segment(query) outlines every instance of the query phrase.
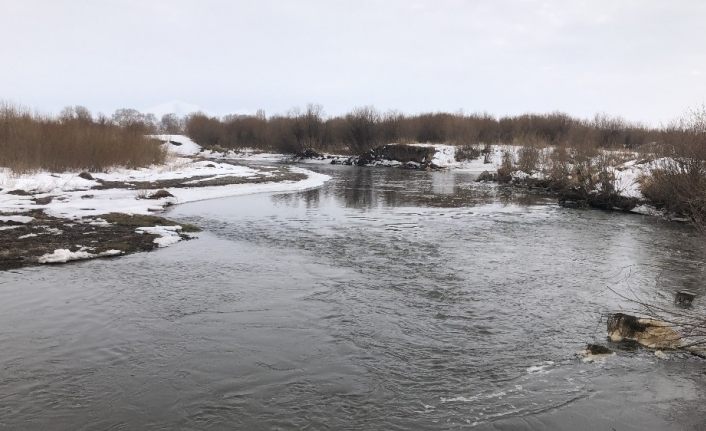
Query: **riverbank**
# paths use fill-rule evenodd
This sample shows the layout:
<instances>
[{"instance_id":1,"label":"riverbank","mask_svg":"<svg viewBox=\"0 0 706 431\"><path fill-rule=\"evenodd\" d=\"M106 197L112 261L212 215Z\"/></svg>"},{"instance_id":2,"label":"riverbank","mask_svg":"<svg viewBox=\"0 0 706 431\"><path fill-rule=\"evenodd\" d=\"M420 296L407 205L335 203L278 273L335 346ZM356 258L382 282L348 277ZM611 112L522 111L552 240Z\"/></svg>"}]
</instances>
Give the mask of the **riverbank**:
<instances>
[{"instance_id":1,"label":"riverbank","mask_svg":"<svg viewBox=\"0 0 706 431\"><path fill-rule=\"evenodd\" d=\"M642 194L642 186L654 172L675 161L673 159L630 151L602 150L593 155L569 155L563 160L556 160L559 149L552 147L537 148L513 145L461 146L445 144L416 143L412 144L392 144L379 147L361 156L351 156L311 152L304 156L292 156L283 154L258 152L250 149L224 152L206 152L209 156L225 160L262 161L283 163L287 162L397 168L416 170L451 170L478 175L478 181L500 183L554 198L563 206L578 208L594 208L623 211L652 216L659 216L678 221L688 221L682 215L669 212Z\"/></svg>"},{"instance_id":2,"label":"riverbank","mask_svg":"<svg viewBox=\"0 0 706 431\"><path fill-rule=\"evenodd\" d=\"M16 174L7 169L0 168L0 270L40 264L58 263L102 257L112 257L166 246L191 237L198 229L193 226L183 226L157 215L170 206L193 201L264 192L284 192L308 189L322 185L329 177L309 170L290 166L270 166L246 167L232 161L218 161L205 159L200 147L187 138L175 137L166 144L170 154L165 164L142 169L114 169L101 173L71 172L58 173L44 172Z\"/></svg>"},{"instance_id":3,"label":"riverbank","mask_svg":"<svg viewBox=\"0 0 706 431\"><path fill-rule=\"evenodd\" d=\"M641 192L641 180L666 162L662 159L650 159L633 152L604 152L601 172L595 170L596 163L588 165L595 171L581 171L584 165L568 159L558 164L554 148L535 149L533 163L527 164L527 147L512 145L494 145L482 147L460 147L452 145L430 144L394 145L382 147L358 163L349 156L313 153L299 156L243 150L222 152L202 148L188 138L180 135L153 135L162 141L170 154L165 164L142 169L113 169L107 172L93 173L82 172L14 174L0 167L0 269L126 254L165 246L193 236L194 227L185 228L158 216L167 207L186 202L254 193L296 191L320 186L330 178L292 164L353 164L371 167L450 170L476 175L479 181L501 182L512 187L554 198L567 207L594 207L662 217L681 221L685 220L651 205ZM105 216L119 214L135 216L124 226Z\"/></svg>"}]
</instances>

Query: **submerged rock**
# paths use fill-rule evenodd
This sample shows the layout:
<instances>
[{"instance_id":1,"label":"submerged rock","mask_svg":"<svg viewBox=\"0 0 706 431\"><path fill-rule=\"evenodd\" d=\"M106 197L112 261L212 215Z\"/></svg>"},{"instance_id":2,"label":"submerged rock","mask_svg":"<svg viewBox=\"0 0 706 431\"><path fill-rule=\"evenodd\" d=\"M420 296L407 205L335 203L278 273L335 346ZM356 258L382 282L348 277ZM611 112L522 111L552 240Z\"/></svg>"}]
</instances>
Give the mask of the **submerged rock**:
<instances>
[{"instance_id":1,"label":"submerged rock","mask_svg":"<svg viewBox=\"0 0 706 431\"><path fill-rule=\"evenodd\" d=\"M588 343L585 350L578 352L578 354L582 359L583 362L592 362L601 361L615 354L612 350L602 345Z\"/></svg>"},{"instance_id":2,"label":"submerged rock","mask_svg":"<svg viewBox=\"0 0 706 431\"><path fill-rule=\"evenodd\" d=\"M612 353L612 350L605 346L597 344L589 344L591 343L587 344L586 351L591 354L595 355L600 354L608 354Z\"/></svg>"},{"instance_id":3,"label":"submerged rock","mask_svg":"<svg viewBox=\"0 0 706 431\"><path fill-rule=\"evenodd\" d=\"M696 295L692 292L688 291L680 291L675 294L675 304L683 308L690 307Z\"/></svg>"}]
</instances>

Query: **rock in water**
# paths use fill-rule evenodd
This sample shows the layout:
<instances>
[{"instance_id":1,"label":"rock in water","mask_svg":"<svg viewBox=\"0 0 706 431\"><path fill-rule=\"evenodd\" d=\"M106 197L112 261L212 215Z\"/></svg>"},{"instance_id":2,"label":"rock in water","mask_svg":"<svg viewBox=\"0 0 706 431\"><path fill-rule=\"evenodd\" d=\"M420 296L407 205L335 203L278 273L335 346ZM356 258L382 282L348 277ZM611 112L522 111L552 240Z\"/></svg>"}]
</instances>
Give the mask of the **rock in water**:
<instances>
[{"instance_id":1,"label":"rock in water","mask_svg":"<svg viewBox=\"0 0 706 431\"><path fill-rule=\"evenodd\" d=\"M678 291L675 296L675 304L682 307L690 307L696 295L689 291Z\"/></svg>"},{"instance_id":2,"label":"rock in water","mask_svg":"<svg viewBox=\"0 0 706 431\"><path fill-rule=\"evenodd\" d=\"M614 342L620 342L626 339L635 341L645 347L657 349L674 349L680 347L681 336L675 331L665 322L652 319L640 318L634 316L621 313L615 313L608 318L607 325L607 330L609 338Z\"/></svg>"},{"instance_id":3,"label":"rock in water","mask_svg":"<svg viewBox=\"0 0 706 431\"><path fill-rule=\"evenodd\" d=\"M587 352L593 355L605 354L609 354L612 353L612 350L605 346L597 344L587 344L587 349L586 347Z\"/></svg>"}]
</instances>

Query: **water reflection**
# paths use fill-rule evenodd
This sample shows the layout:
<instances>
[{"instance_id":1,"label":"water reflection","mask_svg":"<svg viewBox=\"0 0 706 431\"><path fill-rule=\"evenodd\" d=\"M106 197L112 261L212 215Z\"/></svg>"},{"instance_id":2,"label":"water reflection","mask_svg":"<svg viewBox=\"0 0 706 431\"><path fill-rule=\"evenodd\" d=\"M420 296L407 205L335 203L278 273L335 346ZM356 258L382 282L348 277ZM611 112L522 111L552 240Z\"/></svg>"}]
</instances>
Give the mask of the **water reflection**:
<instances>
[{"instance_id":1,"label":"water reflection","mask_svg":"<svg viewBox=\"0 0 706 431\"><path fill-rule=\"evenodd\" d=\"M498 202L504 205L532 205L554 201L553 199L529 192L487 183L475 182L476 174L450 171L406 171L401 169L346 167L325 171L335 178L327 187L297 193L273 195L271 199L276 203L297 206L302 204L308 208L315 208L321 205L322 200L334 200L336 205L366 210L384 207L436 207L443 208L470 207Z\"/></svg>"}]
</instances>

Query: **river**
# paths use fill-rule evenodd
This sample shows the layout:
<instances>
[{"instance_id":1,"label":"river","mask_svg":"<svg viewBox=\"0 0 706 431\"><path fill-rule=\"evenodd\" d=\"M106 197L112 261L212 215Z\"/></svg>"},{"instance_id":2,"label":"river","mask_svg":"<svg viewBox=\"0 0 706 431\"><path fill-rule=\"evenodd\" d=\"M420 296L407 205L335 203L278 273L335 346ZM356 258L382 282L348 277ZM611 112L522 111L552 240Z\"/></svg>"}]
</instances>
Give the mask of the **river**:
<instances>
[{"instance_id":1,"label":"river","mask_svg":"<svg viewBox=\"0 0 706 431\"><path fill-rule=\"evenodd\" d=\"M625 349L599 363L585 363L575 354L589 342L605 343L605 313L630 306L611 290L668 305L675 289L686 288L706 295L706 244L690 227L645 216L560 208L552 200L473 181L473 175L460 172L417 172L398 169L314 166L334 178L320 189L288 194L262 194L197 202L172 208L166 217L198 224L205 229L200 238L157 251L118 258L0 272L0 429L92 430L97 429L521 429L626 430L705 429L706 370L702 359L676 354L662 360L646 349Z\"/></svg>"}]
</instances>

